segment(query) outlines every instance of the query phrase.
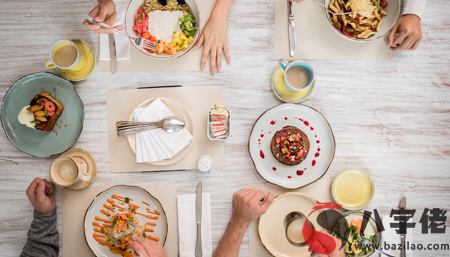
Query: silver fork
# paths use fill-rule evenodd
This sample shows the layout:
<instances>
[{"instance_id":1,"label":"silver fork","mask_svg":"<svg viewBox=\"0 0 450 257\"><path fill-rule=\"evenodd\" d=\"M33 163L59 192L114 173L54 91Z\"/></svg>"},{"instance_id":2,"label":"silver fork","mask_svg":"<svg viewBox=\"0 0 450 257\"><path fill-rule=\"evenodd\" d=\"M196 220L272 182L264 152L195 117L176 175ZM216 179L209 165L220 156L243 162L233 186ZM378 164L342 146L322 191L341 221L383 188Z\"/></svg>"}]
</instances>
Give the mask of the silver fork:
<instances>
[{"instance_id":1,"label":"silver fork","mask_svg":"<svg viewBox=\"0 0 450 257\"><path fill-rule=\"evenodd\" d=\"M135 224L132 222L128 220L127 222L128 222L129 227L131 231L131 239L133 242L132 235L133 237L133 233L136 228ZM134 250L133 248L132 250L134 254L133 256L139 257L139 256Z\"/></svg>"},{"instance_id":2,"label":"silver fork","mask_svg":"<svg viewBox=\"0 0 450 257\"><path fill-rule=\"evenodd\" d=\"M141 37L132 37L123 32L120 31L114 28L113 29L114 33L117 33L126 36L135 41L136 44L140 47L150 50L156 50L158 45L148 40ZM92 25L96 24L100 26L102 28L110 28L112 27L104 23L100 23L94 20L94 18L90 16L86 16L85 21L87 24Z\"/></svg>"}]
</instances>

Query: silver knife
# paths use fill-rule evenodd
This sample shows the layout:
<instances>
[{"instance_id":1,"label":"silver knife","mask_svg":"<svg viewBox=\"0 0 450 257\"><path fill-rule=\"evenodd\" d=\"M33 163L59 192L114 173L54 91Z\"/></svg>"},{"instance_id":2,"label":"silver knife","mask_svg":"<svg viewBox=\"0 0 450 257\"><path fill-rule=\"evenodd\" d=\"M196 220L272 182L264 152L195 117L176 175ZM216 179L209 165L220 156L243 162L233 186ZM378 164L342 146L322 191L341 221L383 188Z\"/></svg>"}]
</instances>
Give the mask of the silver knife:
<instances>
[{"instance_id":1,"label":"silver knife","mask_svg":"<svg viewBox=\"0 0 450 257\"><path fill-rule=\"evenodd\" d=\"M400 234L402 248L401 246L401 252L400 257L406 257L405 242L406 234ZM402 208L406 210L406 197L403 197L400 202L399 207L400 208Z\"/></svg>"},{"instance_id":2,"label":"silver knife","mask_svg":"<svg viewBox=\"0 0 450 257\"><path fill-rule=\"evenodd\" d=\"M288 18L289 36L290 55L290 57L294 56L296 49L296 35L295 28L294 17L292 9L292 3L290 0L286 0L288 1Z\"/></svg>"},{"instance_id":3,"label":"silver knife","mask_svg":"<svg viewBox=\"0 0 450 257\"><path fill-rule=\"evenodd\" d=\"M197 235L195 252L195 256L198 257L202 257L202 250L201 231L202 211L202 183L199 183L197 187L196 196L196 215L197 231Z\"/></svg>"},{"instance_id":4,"label":"silver knife","mask_svg":"<svg viewBox=\"0 0 450 257\"><path fill-rule=\"evenodd\" d=\"M114 74L116 70L117 60L116 50L114 34L108 34L109 45L110 59L111 69L111 73L113 73Z\"/></svg>"}]
</instances>

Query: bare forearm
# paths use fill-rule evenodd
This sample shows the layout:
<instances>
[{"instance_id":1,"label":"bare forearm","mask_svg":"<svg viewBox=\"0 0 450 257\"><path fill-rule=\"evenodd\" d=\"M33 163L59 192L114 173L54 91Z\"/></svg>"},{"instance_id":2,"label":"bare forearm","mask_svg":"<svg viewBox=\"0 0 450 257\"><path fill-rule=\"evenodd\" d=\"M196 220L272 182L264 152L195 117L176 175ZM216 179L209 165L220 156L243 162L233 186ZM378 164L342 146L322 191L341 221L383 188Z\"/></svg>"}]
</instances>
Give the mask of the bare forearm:
<instances>
[{"instance_id":1,"label":"bare forearm","mask_svg":"<svg viewBox=\"0 0 450 257\"><path fill-rule=\"evenodd\" d=\"M240 247L242 239L248 224L243 224L236 221L232 218L229 223L225 233L214 254L213 257L237 257L239 254Z\"/></svg>"},{"instance_id":2,"label":"bare forearm","mask_svg":"<svg viewBox=\"0 0 450 257\"><path fill-rule=\"evenodd\" d=\"M211 16L214 15L228 16L229 11L233 2L233 0L217 0L215 5L211 13Z\"/></svg>"}]
</instances>

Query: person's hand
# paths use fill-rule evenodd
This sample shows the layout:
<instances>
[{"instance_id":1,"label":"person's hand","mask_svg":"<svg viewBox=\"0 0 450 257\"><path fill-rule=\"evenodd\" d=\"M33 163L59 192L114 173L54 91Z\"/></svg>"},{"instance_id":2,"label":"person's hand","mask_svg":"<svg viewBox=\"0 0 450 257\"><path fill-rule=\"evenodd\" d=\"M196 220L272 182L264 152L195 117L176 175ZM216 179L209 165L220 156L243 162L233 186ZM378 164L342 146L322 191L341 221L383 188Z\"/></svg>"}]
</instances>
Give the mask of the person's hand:
<instances>
[{"instance_id":1,"label":"person's hand","mask_svg":"<svg viewBox=\"0 0 450 257\"><path fill-rule=\"evenodd\" d=\"M413 14L407 14L398 19L396 23L389 33L386 45L388 47L393 51L410 50L415 50L419 45L422 38L421 21L419 17Z\"/></svg>"},{"instance_id":2,"label":"person's hand","mask_svg":"<svg viewBox=\"0 0 450 257\"><path fill-rule=\"evenodd\" d=\"M229 65L231 62L230 56L228 48L227 27L227 13L219 9L212 12L204 27L201 35L198 41L194 47L194 49L198 49L200 47L204 44L201 60L201 70L204 70L207 58L210 53L210 72L214 75L216 71L220 72L222 64L222 50Z\"/></svg>"},{"instance_id":3,"label":"person's hand","mask_svg":"<svg viewBox=\"0 0 450 257\"><path fill-rule=\"evenodd\" d=\"M302 0L289 0L292 2L300 3L304 1Z\"/></svg>"},{"instance_id":4,"label":"person's hand","mask_svg":"<svg viewBox=\"0 0 450 257\"><path fill-rule=\"evenodd\" d=\"M154 240L138 237L139 236L134 235L133 240L130 245L133 250L141 257L167 257L167 254L165 250L159 243L154 241Z\"/></svg>"},{"instance_id":5,"label":"person's hand","mask_svg":"<svg viewBox=\"0 0 450 257\"><path fill-rule=\"evenodd\" d=\"M320 233L324 235L322 236L325 236L333 238L336 244L336 246L333 252L332 251L329 255L325 255L321 254L315 252L309 248L308 251L311 252L311 256L314 257L314 256L319 257L345 257L345 252L343 248L343 246L341 250L342 241L326 233L320 232L321 231L316 231L316 233Z\"/></svg>"},{"instance_id":6,"label":"person's hand","mask_svg":"<svg viewBox=\"0 0 450 257\"><path fill-rule=\"evenodd\" d=\"M54 209L55 209L56 205L55 197L54 196L55 186L53 183L41 178L35 178L29 186L26 191L28 197L36 212L45 215L51 214Z\"/></svg>"},{"instance_id":7,"label":"person's hand","mask_svg":"<svg viewBox=\"0 0 450 257\"><path fill-rule=\"evenodd\" d=\"M267 198L261 190L243 189L233 194L233 210L232 219L236 224L241 225L247 227L250 223L252 221L260 216L265 213L270 205L273 201L273 192L271 191L267 194Z\"/></svg>"},{"instance_id":8,"label":"person's hand","mask_svg":"<svg viewBox=\"0 0 450 257\"><path fill-rule=\"evenodd\" d=\"M116 19L117 14L115 5L112 0L99 0L99 4L93 9L91 11L88 15L95 18L94 20L98 22L102 22L112 27ZM100 28L100 26L96 24L92 25L88 25L86 22L82 22L84 27L97 33L104 33L108 34L113 33L113 28ZM120 25L113 27L118 30L122 30L124 26Z\"/></svg>"}]
</instances>

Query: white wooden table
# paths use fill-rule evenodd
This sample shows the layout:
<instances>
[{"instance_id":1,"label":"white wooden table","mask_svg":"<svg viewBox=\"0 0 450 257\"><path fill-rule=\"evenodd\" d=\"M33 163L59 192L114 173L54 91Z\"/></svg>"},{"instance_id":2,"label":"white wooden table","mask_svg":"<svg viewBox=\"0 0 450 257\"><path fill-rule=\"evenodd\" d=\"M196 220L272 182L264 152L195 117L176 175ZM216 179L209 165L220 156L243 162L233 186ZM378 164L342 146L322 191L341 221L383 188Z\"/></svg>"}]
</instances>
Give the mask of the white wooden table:
<instances>
[{"instance_id":1,"label":"white wooden table","mask_svg":"<svg viewBox=\"0 0 450 257\"><path fill-rule=\"evenodd\" d=\"M254 169L247 150L247 141L254 121L264 110L281 103L272 92L268 78L278 61L274 56L274 1L267 0L249 1L236 0L231 9L229 19L229 45L232 61L231 66L224 64L222 72L212 76L207 72L120 73L116 74L100 73L97 66L88 80L74 84L85 105L85 121L82 135L73 147L84 148L94 156L98 166L98 174L93 186L110 186L121 183L135 185L152 184L157 185L176 184L178 194L193 193L198 182L203 182L204 191L211 194L213 237L213 248L217 247L230 217L232 194L250 183L264 182ZM396 208L401 197L407 195L409 208L418 209L413 219L418 223L424 207L450 209L450 32L448 17L448 3L444 0L429 0L423 22L424 37L418 51L395 53L392 61L360 61L310 60L317 77L317 87L314 93L304 104L314 107L326 116L335 134L337 147L335 159L324 178L332 178L341 170L351 167L360 168L370 173L376 183L376 195L368 209L377 208L381 215L389 215L391 208ZM189 85L222 84L224 101L233 113L233 136L226 144L226 167L206 174L193 170L189 171L136 174L114 174L109 171L109 164L106 119L106 91L113 89L127 89L141 86L175 84ZM64 1L60 0L38 1L22 1L2 0L0 4L0 94L1 98L16 80L25 75L46 70L44 62L48 57L49 47L59 39L79 38L89 42L98 54L98 36L82 28L81 20L95 5L96 0ZM37 159L19 151L10 143L2 131L0 135L0 240L1 256L18 256L26 240L26 234L32 219L32 207L25 194L25 189L35 177L49 178L48 169L52 159ZM414 243L450 243L450 231L443 235L421 235L421 224L417 223L414 232ZM448 251L415 251L413 256L439 256L450 255ZM241 247L240 256L249 256L248 239L246 234ZM58 212L58 228L61 234L61 208ZM56 193L58 207L60 207L60 189Z\"/></svg>"}]
</instances>

